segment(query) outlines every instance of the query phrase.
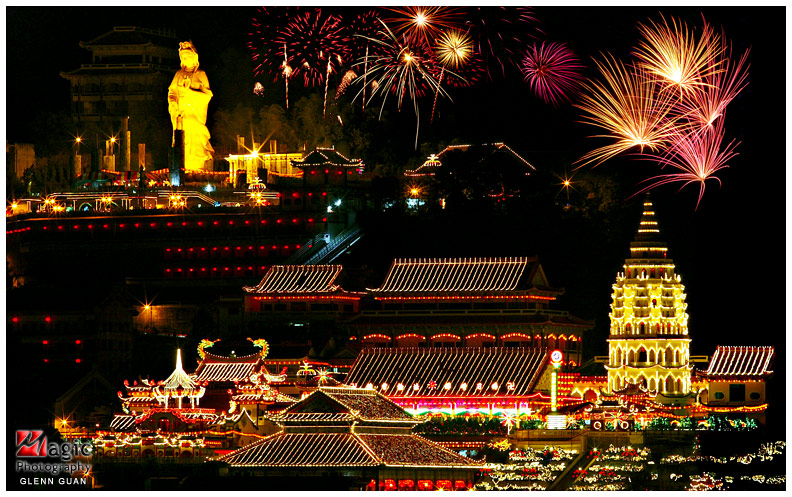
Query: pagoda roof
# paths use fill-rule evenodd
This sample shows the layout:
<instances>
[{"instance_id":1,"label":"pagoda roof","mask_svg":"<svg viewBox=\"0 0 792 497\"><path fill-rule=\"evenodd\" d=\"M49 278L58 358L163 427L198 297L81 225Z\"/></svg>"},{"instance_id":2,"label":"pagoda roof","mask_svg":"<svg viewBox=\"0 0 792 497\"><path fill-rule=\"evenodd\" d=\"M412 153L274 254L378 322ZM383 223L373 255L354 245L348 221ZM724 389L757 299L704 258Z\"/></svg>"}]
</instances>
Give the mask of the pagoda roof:
<instances>
[{"instance_id":1,"label":"pagoda roof","mask_svg":"<svg viewBox=\"0 0 792 497\"><path fill-rule=\"evenodd\" d=\"M272 294L285 295L308 294L329 294L337 292L344 292L339 285L335 285L335 281L343 269L341 265L285 265L283 266L272 266L267 272L257 286L251 287L244 287L245 292L255 294Z\"/></svg>"},{"instance_id":2,"label":"pagoda roof","mask_svg":"<svg viewBox=\"0 0 792 497\"><path fill-rule=\"evenodd\" d=\"M282 424L304 421L306 413L339 414L345 419L401 425L407 424L412 425L418 424L419 420L407 413L399 406L375 390L344 386L340 387L320 387L304 399L293 405L273 420Z\"/></svg>"},{"instance_id":3,"label":"pagoda roof","mask_svg":"<svg viewBox=\"0 0 792 497\"><path fill-rule=\"evenodd\" d=\"M349 384L366 385L370 384L377 388L383 388L383 384L388 384L387 395L408 397L429 396L443 397L448 396L488 396L493 397L505 395L523 396L531 394L536 383L549 359L549 352L543 348L465 347L461 348L368 348L362 350L345 381ZM403 390L398 390L399 383L403 386Z\"/></svg>"},{"instance_id":4,"label":"pagoda roof","mask_svg":"<svg viewBox=\"0 0 792 497\"><path fill-rule=\"evenodd\" d=\"M204 352L205 356L193 375L196 381L201 382L205 381L216 382L240 380L246 379L256 372L261 363L261 356L258 354L240 357L228 357L216 355Z\"/></svg>"},{"instance_id":5,"label":"pagoda roof","mask_svg":"<svg viewBox=\"0 0 792 497\"><path fill-rule=\"evenodd\" d=\"M290 433L281 432L244 447L222 458L233 467L303 467L310 466L343 467L390 466L478 468L480 464L421 437L413 434L359 434L347 432L341 433Z\"/></svg>"},{"instance_id":6,"label":"pagoda roof","mask_svg":"<svg viewBox=\"0 0 792 497\"><path fill-rule=\"evenodd\" d=\"M131 432L135 431L136 424L135 422L136 418L134 415L120 414L116 414L110 424L110 428L115 432Z\"/></svg>"},{"instance_id":7,"label":"pagoda roof","mask_svg":"<svg viewBox=\"0 0 792 497\"><path fill-rule=\"evenodd\" d=\"M774 356L774 348L770 346L718 346L710 361L707 370L701 371L699 374L710 379L745 378L760 378L773 374L769 368Z\"/></svg>"},{"instance_id":8,"label":"pagoda roof","mask_svg":"<svg viewBox=\"0 0 792 497\"><path fill-rule=\"evenodd\" d=\"M559 294L561 290L550 288L543 270L536 257L493 257L489 258L398 258L394 260L380 288L368 289L376 297L385 297L399 295L426 295L441 296L445 294L469 294L482 295L524 293L529 290L538 290Z\"/></svg>"},{"instance_id":9,"label":"pagoda roof","mask_svg":"<svg viewBox=\"0 0 792 497\"><path fill-rule=\"evenodd\" d=\"M291 160L291 164L296 167L320 167L335 166L357 168L364 166L361 159L350 159L346 157L333 148L317 148L304 156L301 160Z\"/></svg>"},{"instance_id":10,"label":"pagoda roof","mask_svg":"<svg viewBox=\"0 0 792 497\"><path fill-rule=\"evenodd\" d=\"M114 27L112 31L107 32L87 42L80 42L80 46L86 48L99 45L117 46L122 45L145 45L149 44L167 47L173 47L174 53L177 48L177 39L175 33L132 26L122 26L118 27Z\"/></svg>"},{"instance_id":11,"label":"pagoda roof","mask_svg":"<svg viewBox=\"0 0 792 497\"><path fill-rule=\"evenodd\" d=\"M655 214L654 207L649 194L647 194L643 203L643 210L636 236L635 241L631 243L631 247L635 248L649 245L650 246L658 243L665 244L660 241L660 232L658 223Z\"/></svg>"}]
</instances>

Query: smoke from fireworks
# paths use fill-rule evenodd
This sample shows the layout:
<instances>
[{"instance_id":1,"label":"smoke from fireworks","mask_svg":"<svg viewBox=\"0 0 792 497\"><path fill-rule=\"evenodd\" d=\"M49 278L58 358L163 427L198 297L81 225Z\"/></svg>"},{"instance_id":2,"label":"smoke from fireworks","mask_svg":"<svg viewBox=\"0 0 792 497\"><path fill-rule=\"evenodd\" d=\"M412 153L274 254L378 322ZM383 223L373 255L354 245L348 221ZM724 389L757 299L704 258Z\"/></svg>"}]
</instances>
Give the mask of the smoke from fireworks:
<instances>
[{"instance_id":1,"label":"smoke from fireworks","mask_svg":"<svg viewBox=\"0 0 792 497\"><path fill-rule=\"evenodd\" d=\"M584 67L574 53L562 43L543 43L530 46L521 64L521 69L525 80L536 94L546 102L556 106L563 100L570 101L568 93L574 90L581 78L581 71Z\"/></svg>"}]
</instances>

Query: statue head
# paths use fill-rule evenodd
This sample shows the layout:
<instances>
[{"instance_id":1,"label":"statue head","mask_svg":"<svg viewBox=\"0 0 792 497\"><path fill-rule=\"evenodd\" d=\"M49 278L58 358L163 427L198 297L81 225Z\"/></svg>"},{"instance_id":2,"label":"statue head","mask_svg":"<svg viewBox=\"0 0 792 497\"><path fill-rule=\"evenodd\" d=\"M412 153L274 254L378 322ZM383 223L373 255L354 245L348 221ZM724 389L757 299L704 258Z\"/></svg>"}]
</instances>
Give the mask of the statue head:
<instances>
[{"instance_id":1,"label":"statue head","mask_svg":"<svg viewBox=\"0 0 792 497\"><path fill-rule=\"evenodd\" d=\"M197 69L199 65L198 55L196 49L190 40L185 42L180 42L179 47L179 55L182 69L189 71L193 71Z\"/></svg>"}]
</instances>

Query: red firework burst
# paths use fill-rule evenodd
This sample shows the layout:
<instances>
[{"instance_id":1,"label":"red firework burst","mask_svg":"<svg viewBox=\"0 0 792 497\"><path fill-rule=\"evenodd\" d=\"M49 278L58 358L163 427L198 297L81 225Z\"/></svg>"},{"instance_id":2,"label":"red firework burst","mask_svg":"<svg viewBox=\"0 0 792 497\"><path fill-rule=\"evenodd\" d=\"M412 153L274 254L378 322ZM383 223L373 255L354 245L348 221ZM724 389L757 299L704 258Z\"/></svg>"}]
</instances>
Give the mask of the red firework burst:
<instances>
[{"instance_id":1,"label":"red firework burst","mask_svg":"<svg viewBox=\"0 0 792 497\"><path fill-rule=\"evenodd\" d=\"M348 54L347 40L340 18L332 14L328 15L321 8L314 8L292 17L290 21L273 41L276 46L286 45L288 64L292 69L291 78L302 76L305 86L318 86L325 82L325 78L337 71L347 58Z\"/></svg>"},{"instance_id":2,"label":"red firework burst","mask_svg":"<svg viewBox=\"0 0 792 497\"><path fill-rule=\"evenodd\" d=\"M557 107L561 101L570 101L569 93L575 89L581 78L581 71L584 67L572 51L564 43L547 43L543 42L529 47L520 67L526 81L537 95L546 102Z\"/></svg>"}]
</instances>

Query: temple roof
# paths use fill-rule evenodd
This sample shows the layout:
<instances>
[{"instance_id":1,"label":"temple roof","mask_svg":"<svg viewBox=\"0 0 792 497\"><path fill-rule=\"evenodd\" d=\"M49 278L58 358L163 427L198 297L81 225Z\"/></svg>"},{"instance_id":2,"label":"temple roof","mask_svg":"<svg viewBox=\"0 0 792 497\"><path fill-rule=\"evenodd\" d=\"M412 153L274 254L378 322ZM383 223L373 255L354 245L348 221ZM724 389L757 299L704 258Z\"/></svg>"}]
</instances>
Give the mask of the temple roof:
<instances>
[{"instance_id":1,"label":"temple roof","mask_svg":"<svg viewBox=\"0 0 792 497\"><path fill-rule=\"evenodd\" d=\"M171 33L163 31L131 26L122 26L120 27L114 27L112 31L107 32L88 42L80 42L80 46L87 48L91 46L100 45L143 45L150 44L173 48L175 54L178 42L175 33Z\"/></svg>"},{"instance_id":2,"label":"temple roof","mask_svg":"<svg viewBox=\"0 0 792 497\"><path fill-rule=\"evenodd\" d=\"M171 374L164 382L164 386L165 390L188 389L194 389L198 387L197 383L185 372L182 366L181 354L181 350L177 348L177 356L175 369Z\"/></svg>"},{"instance_id":3,"label":"temple roof","mask_svg":"<svg viewBox=\"0 0 792 497\"><path fill-rule=\"evenodd\" d=\"M341 265L287 265L285 266L272 266L267 272L256 287L243 287L247 293L265 294L269 293L282 294L330 293L338 291L343 291L339 285L333 284L343 269Z\"/></svg>"},{"instance_id":4,"label":"temple roof","mask_svg":"<svg viewBox=\"0 0 792 497\"><path fill-rule=\"evenodd\" d=\"M574 327L589 329L593 327L594 323L560 311L549 313L544 313L539 310L534 313L524 312L509 314L488 314L480 315L474 314L454 315L438 313L432 315L431 326L488 325L540 325ZM365 313L347 323L352 327L398 325L406 325L427 326L427 320L425 316L394 314L369 314ZM456 333L462 337L467 334Z\"/></svg>"},{"instance_id":5,"label":"temple roof","mask_svg":"<svg viewBox=\"0 0 792 497\"><path fill-rule=\"evenodd\" d=\"M111 429L116 432L131 432L135 431L136 427L135 419L136 419L134 415L120 414L116 414L110 424Z\"/></svg>"},{"instance_id":6,"label":"temple roof","mask_svg":"<svg viewBox=\"0 0 792 497\"><path fill-rule=\"evenodd\" d=\"M706 370L698 373L711 379L722 378L746 377L755 378L763 377L773 373L769 370L774 354L774 348L770 346L718 346Z\"/></svg>"},{"instance_id":7,"label":"temple roof","mask_svg":"<svg viewBox=\"0 0 792 497\"><path fill-rule=\"evenodd\" d=\"M416 424L418 420L406 412L399 406L379 393L372 389L345 387L320 387L306 398L290 407L283 413L272 420L284 424L303 421L306 413L327 413L348 415L352 419L367 422Z\"/></svg>"},{"instance_id":8,"label":"temple roof","mask_svg":"<svg viewBox=\"0 0 792 497\"><path fill-rule=\"evenodd\" d=\"M508 161L512 161L533 171L537 170L532 164L504 143L498 141L498 143L475 145L452 145L448 146L438 154L430 156L421 166L413 170L406 170L403 175L412 177L421 176L433 176L442 165L442 160L443 156L452 153L475 153L474 161L482 165L487 165L490 161L495 160L499 163L503 163L504 158Z\"/></svg>"},{"instance_id":9,"label":"temple roof","mask_svg":"<svg viewBox=\"0 0 792 497\"><path fill-rule=\"evenodd\" d=\"M439 295L451 293L456 294L474 292L478 295L490 292L511 292L538 289L556 293L561 291L549 288L547 279L536 257L505 257L501 258L428 258L414 259L398 258L394 260L380 288L368 289L376 296L382 297L402 293L414 294L418 293Z\"/></svg>"},{"instance_id":10,"label":"temple roof","mask_svg":"<svg viewBox=\"0 0 792 497\"><path fill-rule=\"evenodd\" d=\"M258 370L258 368L261 364L261 356L257 354L241 357L227 357L211 354L205 351L205 357L196 370L194 374L195 379L200 382L207 381L216 381L214 382L241 380L245 379Z\"/></svg>"},{"instance_id":11,"label":"temple roof","mask_svg":"<svg viewBox=\"0 0 792 497\"><path fill-rule=\"evenodd\" d=\"M531 393L549 357L548 350L539 348L467 347L459 348L371 348L362 350L346 379L346 384L371 385L391 396L488 396L511 395L523 396Z\"/></svg>"},{"instance_id":12,"label":"temple roof","mask_svg":"<svg viewBox=\"0 0 792 497\"><path fill-rule=\"evenodd\" d=\"M296 167L317 166L337 166L357 168L363 166L362 159L349 159L341 154L333 148L317 148L309 153L301 160L291 160L291 164Z\"/></svg>"}]
</instances>

